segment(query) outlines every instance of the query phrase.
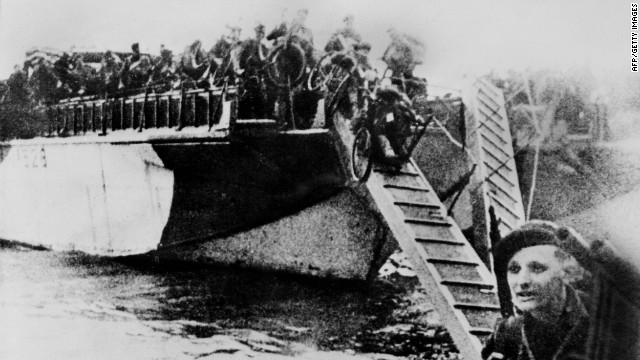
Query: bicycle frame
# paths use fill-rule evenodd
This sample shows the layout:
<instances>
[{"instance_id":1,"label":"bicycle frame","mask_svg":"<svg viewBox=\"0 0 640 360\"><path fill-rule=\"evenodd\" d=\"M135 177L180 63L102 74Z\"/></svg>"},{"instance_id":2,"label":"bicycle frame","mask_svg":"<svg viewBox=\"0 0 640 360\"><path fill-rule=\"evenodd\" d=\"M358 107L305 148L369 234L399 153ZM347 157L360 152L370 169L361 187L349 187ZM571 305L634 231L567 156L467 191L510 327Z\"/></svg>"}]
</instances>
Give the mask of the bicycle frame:
<instances>
[{"instance_id":1,"label":"bicycle frame","mask_svg":"<svg viewBox=\"0 0 640 360\"><path fill-rule=\"evenodd\" d=\"M400 107L403 100L397 99L383 99L379 96L380 86L382 80L378 80L370 90L367 82L360 89L364 91L363 98L363 109L366 113L366 118L364 126L367 127L373 136L374 152L381 161L390 160L385 154L380 137L381 135L385 136L390 143L396 155L396 160L405 161L410 158L414 150L425 133L428 125L433 116L429 113L426 121L420 121L421 117L418 115L408 124L404 124L411 133L410 140L407 145L408 136L401 143L402 149L398 148L399 144L393 142L398 139L389 139L390 131L387 129L395 125L391 122L404 121L406 120L396 118L401 112ZM394 134L397 136L402 136L402 134ZM383 75L386 75L386 69Z\"/></svg>"}]
</instances>

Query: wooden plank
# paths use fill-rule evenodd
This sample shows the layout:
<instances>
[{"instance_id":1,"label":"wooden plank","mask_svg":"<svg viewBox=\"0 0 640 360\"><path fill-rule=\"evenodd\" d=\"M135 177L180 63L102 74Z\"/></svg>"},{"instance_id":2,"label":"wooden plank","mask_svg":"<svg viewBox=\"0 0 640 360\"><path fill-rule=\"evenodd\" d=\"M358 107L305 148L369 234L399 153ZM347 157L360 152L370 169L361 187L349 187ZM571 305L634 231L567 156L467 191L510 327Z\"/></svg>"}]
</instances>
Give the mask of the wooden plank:
<instances>
[{"instance_id":1,"label":"wooden plank","mask_svg":"<svg viewBox=\"0 0 640 360\"><path fill-rule=\"evenodd\" d=\"M488 163L485 161L483 161L487 169L487 179L494 181L496 185L504 187L510 190L516 186L517 182L515 182L511 179L509 177L505 176L498 171Z\"/></svg>"},{"instance_id":2,"label":"wooden plank","mask_svg":"<svg viewBox=\"0 0 640 360\"><path fill-rule=\"evenodd\" d=\"M504 176L511 181L510 178L513 172L512 165L510 160L503 161L490 152L487 151L483 148L480 149L484 152L484 161L488 164L494 169L499 169L496 171L506 173Z\"/></svg>"},{"instance_id":3,"label":"wooden plank","mask_svg":"<svg viewBox=\"0 0 640 360\"><path fill-rule=\"evenodd\" d=\"M489 189L488 193L492 193L500 198L506 205L511 207L515 209L520 201L514 198L514 194L508 191L494 183L495 182L488 181Z\"/></svg>"},{"instance_id":4,"label":"wooden plank","mask_svg":"<svg viewBox=\"0 0 640 360\"><path fill-rule=\"evenodd\" d=\"M400 171L396 171L395 169L379 167L373 167L373 172L381 173L382 174L399 175L406 176L419 177L419 174L415 173L416 172Z\"/></svg>"},{"instance_id":5,"label":"wooden plank","mask_svg":"<svg viewBox=\"0 0 640 360\"><path fill-rule=\"evenodd\" d=\"M484 117L483 121L491 121L494 126L498 127L500 132L505 132L506 130L505 125L503 121L504 120L501 114L501 109L498 105L493 105L488 104L485 100L479 98L479 105L478 110Z\"/></svg>"},{"instance_id":6,"label":"wooden plank","mask_svg":"<svg viewBox=\"0 0 640 360\"><path fill-rule=\"evenodd\" d=\"M458 260L461 261L474 263L477 265L469 255L465 246L461 246L457 244L456 245L439 242L441 243L422 243L423 246L431 262L446 261L454 261Z\"/></svg>"},{"instance_id":7,"label":"wooden plank","mask_svg":"<svg viewBox=\"0 0 640 360\"><path fill-rule=\"evenodd\" d=\"M441 209L441 206L436 203L413 202L409 201L395 201L394 204L402 207L406 206L415 207L420 207L432 209Z\"/></svg>"},{"instance_id":8,"label":"wooden plank","mask_svg":"<svg viewBox=\"0 0 640 360\"><path fill-rule=\"evenodd\" d=\"M488 142L484 142L481 145L481 149L487 154L497 161L500 165L505 164L504 167L508 168L511 171L513 171L512 166L515 165L512 157L502 151L497 151L491 146L487 146Z\"/></svg>"},{"instance_id":9,"label":"wooden plank","mask_svg":"<svg viewBox=\"0 0 640 360\"><path fill-rule=\"evenodd\" d=\"M415 241L423 243L436 243L454 245L459 246L463 246L467 245L467 243L456 240L438 239L426 238L417 237L416 236Z\"/></svg>"},{"instance_id":10,"label":"wooden plank","mask_svg":"<svg viewBox=\"0 0 640 360\"><path fill-rule=\"evenodd\" d=\"M386 173L381 173L381 175L386 184L396 186L396 188L419 189L420 187L420 181L419 177L415 176L397 175Z\"/></svg>"},{"instance_id":11,"label":"wooden plank","mask_svg":"<svg viewBox=\"0 0 640 360\"><path fill-rule=\"evenodd\" d=\"M438 203L437 197L433 194L427 191L427 192L421 190L415 191L405 189L389 188L385 188L393 197L395 201L414 202L430 204Z\"/></svg>"},{"instance_id":12,"label":"wooden plank","mask_svg":"<svg viewBox=\"0 0 640 360\"><path fill-rule=\"evenodd\" d=\"M389 189L390 188L394 189L407 190L417 192L428 192L431 190L429 189L424 187L418 186L398 185L387 183L382 187ZM386 180L384 178L383 181L385 181Z\"/></svg>"},{"instance_id":13,"label":"wooden plank","mask_svg":"<svg viewBox=\"0 0 640 360\"><path fill-rule=\"evenodd\" d=\"M490 193L488 194L492 201L492 203L508 213L512 216L516 223L522 220L521 216L516 213L512 208L504 203L496 196Z\"/></svg>"},{"instance_id":14,"label":"wooden plank","mask_svg":"<svg viewBox=\"0 0 640 360\"><path fill-rule=\"evenodd\" d=\"M403 204L396 204L402 211L405 216L409 219L434 219L446 222L439 207L412 206Z\"/></svg>"},{"instance_id":15,"label":"wooden plank","mask_svg":"<svg viewBox=\"0 0 640 360\"><path fill-rule=\"evenodd\" d=\"M446 221L441 218L406 218L405 221L406 223L415 224L429 225L436 226L441 226L448 227L452 225L452 224Z\"/></svg>"},{"instance_id":16,"label":"wooden plank","mask_svg":"<svg viewBox=\"0 0 640 360\"><path fill-rule=\"evenodd\" d=\"M430 257L426 260L430 263L439 264L466 266L472 267L479 266L479 263L472 261L463 260L459 259L450 259L442 258Z\"/></svg>"},{"instance_id":17,"label":"wooden plank","mask_svg":"<svg viewBox=\"0 0 640 360\"><path fill-rule=\"evenodd\" d=\"M482 122L482 123L478 125L478 130L481 134L483 130L488 132L487 136L492 136L493 138L498 140L505 145L510 143L508 142L500 132L494 129L493 129L489 126L487 126L488 122Z\"/></svg>"},{"instance_id":18,"label":"wooden plank","mask_svg":"<svg viewBox=\"0 0 640 360\"><path fill-rule=\"evenodd\" d=\"M448 279L449 280L444 280L440 283L447 286L462 286L473 287L481 289L493 290L494 286L485 282L479 281L456 280L452 280Z\"/></svg>"},{"instance_id":19,"label":"wooden plank","mask_svg":"<svg viewBox=\"0 0 640 360\"><path fill-rule=\"evenodd\" d=\"M448 285L448 289L453 296L456 301L460 303L473 303L490 304L494 305L499 306L499 302L497 298L497 294L495 292L473 286L459 285Z\"/></svg>"},{"instance_id":20,"label":"wooden plank","mask_svg":"<svg viewBox=\"0 0 640 360\"><path fill-rule=\"evenodd\" d=\"M513 152L509 152L505 150L501 147L485 133L483 133L485 132L481 133L482 146L489 144L491 149L492 149L501 153L507 157L509 158L513 158Z\"/></svg>"}]
</instances>

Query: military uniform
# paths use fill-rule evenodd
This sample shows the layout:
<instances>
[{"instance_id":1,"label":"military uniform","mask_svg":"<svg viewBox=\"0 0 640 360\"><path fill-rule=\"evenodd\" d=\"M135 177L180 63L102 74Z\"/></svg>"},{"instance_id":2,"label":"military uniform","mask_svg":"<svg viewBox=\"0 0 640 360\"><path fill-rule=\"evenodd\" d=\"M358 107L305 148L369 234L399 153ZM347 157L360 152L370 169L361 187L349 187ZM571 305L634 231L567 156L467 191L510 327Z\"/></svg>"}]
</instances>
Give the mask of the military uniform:
<instances>
[{"instance_id":1,"label":"military uniform","mask_svg":"<svg viewBox=\"0 0 640 360\"><path fill-rule=\"evenodd\" d=\"M512 300L508 274L509 262L521 251L526 248L545 245L557 246L559 250L571 238L577 239L580 235L570 228L558 226L550 222L530 221L501 239L493 248L494 260L494 269L498 285L498 292L504 313L511 314L505 319L500 320L482 352L482 359L526 360L556 360L585 359L587 337L589 330L589 316L588 311L590 302L585 293L574 290L571 286L563 284L566 295L560 316L552 321L544 321L534 318L530 312L523 312L516 309Z\"/></svg>"},{"instance_id":2,"label":"military uniform","mask_svg":"<svg viewBox=\"0 0 640 360\"><path fill-rule=\"evenodd\" d=\"M589 317L587 311L588 298L582 293L567 286L567 301L563 312L557 322L551 323L543 323L527 314L515 316L500 320L482 352L483 359L499 359L496 353L503 355L505 360L552 360L585 359L586 343L589 327Z\"/></svg>"}]
</instances>

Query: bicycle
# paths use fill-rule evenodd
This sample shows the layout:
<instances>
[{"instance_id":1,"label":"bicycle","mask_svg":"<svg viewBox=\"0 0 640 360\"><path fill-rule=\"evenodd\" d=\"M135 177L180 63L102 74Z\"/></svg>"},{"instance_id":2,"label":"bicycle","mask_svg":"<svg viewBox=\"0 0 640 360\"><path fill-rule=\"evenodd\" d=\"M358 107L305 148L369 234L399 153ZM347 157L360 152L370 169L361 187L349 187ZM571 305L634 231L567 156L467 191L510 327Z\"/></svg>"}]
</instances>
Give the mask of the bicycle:
<instances>
[{"instance_id":1,"label":"bicycle","mask_svg":"<svg viewBox=\"0 0 640 360\"><path fill-rule=\"evenodd\" d=\"M411 109L411 102L404 94L393 88L382 88L380 80L371 88L365 85L362 89L363 93L363 114L364 118L361 125L355 127L355 134L353 142L351 156L352 172L357 181L366 183L371 173L374 161L390 165L398 170L405 163L409 160L413 151L426 131L428 125L433 119L433 112L427 111L426 120ZM387 142L395 155L388 155L386 149L385 142Z\"/></svg>"},{"instance_id":2,"label":"bicycle","mask_svg":"<svg viewBox=\"0 0 640 360\"><path fill-rule=\"evenodd\" d=\"M298 43L300 40L293 33L294 24L291 24L283 35L276 38L277 45L273 47L267 56L267 78L271 84L281 89L297 86L304 80L305 71L307 64L305 53L302 47Z\"/></svg>"},{"instance_id":3,"label":"bicycle","mask_svg":"<svg viewBox=\"0 0 640 360\"><path fill-rule=\"evenodd\" d=\"M337 109L347 90L349 83L353 77L354 71L358 69L358 65L355 54L354 44L340 36L339 39L345 50L339 51L332 51L324 55L311 70L307 78L307 82L306 86L309 91L319 91L325 93L325 118L331 118Z\"/></svg>"}]
</instances>

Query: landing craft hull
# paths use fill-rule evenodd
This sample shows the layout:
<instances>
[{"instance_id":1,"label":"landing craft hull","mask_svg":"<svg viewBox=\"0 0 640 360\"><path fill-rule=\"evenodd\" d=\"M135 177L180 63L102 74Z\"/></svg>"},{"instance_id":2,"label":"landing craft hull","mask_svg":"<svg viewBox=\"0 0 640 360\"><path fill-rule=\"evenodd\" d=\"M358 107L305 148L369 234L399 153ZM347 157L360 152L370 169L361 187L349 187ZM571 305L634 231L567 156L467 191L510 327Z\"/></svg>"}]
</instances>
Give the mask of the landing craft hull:
<instances>
[{"instance_id":1,"label":"landing craft hull","mask_svg":"<svg viewBox=\"0 0 640 360\"><path fill-rule=\"evenodd\" d=\"M282 132L274 131L231 136L228 132L215 133L201 126L177 132L173 129L125 130L108 134L16 140L0 145L0 239L61 251L77 251L103 256L124 256L149 254L161 258L268 269L326 277L364 279L379 265L378 253L384 239L381 223L347 184L348 177L332 134L325 130Z\"/></svg>"}]
</instances>

